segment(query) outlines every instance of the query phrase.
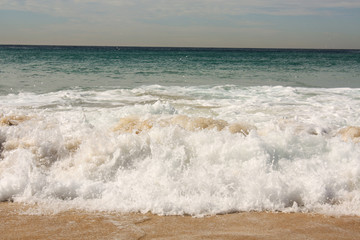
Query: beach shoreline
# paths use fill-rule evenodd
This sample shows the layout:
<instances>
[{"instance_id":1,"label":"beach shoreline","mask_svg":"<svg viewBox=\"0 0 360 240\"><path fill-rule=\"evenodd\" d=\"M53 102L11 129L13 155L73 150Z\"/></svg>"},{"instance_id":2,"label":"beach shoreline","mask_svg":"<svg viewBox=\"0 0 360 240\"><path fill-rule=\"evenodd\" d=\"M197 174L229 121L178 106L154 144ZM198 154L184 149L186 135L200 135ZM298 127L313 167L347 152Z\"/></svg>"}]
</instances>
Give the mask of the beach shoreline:
<instances>
[{"instance_id":1,"label":"beach shoreline","mask_svg":"<svg viewBox=\"0 0 360 240\"><path fill-rule=\"evenodd\" d=\"M331 216L315 214L297 213L251 212L245 212L221 215L207 216L200 218L188 216L160 216L149 213L145 214L135 213L101 212L90 212L75 210L64 211L57 213L45 213L37 210L37 206L20 204L21 203L1 202L0 207L0 231L3 239L130 239L218 239L339 239L360 239L360 217L352 216Z\"/></svg>"}]
</instances>

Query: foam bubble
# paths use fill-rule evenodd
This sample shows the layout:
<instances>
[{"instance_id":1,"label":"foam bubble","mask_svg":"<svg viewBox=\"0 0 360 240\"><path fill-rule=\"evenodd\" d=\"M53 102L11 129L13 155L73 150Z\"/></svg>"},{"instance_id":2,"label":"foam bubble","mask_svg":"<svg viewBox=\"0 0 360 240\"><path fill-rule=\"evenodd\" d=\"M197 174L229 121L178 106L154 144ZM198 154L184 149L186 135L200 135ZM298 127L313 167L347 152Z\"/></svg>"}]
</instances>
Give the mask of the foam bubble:
<instances>
[{"instance_id":1,"label":"foam bubble","mask_svg":"<svg viewBox=\"0 0 360 240\"><path fill-rule=\"evenodd\" d=\"M180 93L171 88L160 88L155 86L135 90L95 92L74 92L84 96L83 102L96 101L96 105L73 105L73 96L57 107L48 108L47 101L28 109L28 103L23 105L3 104L0 131L0 200L49 203L60 208L73 207L94 210L110 210L144 212L150 211L157 214L190 214L198 216L210 214L257 210L318 212L332 214L360 215L360 168L358 162L360 155L358 139L359 114L356 107L359 103L358 90L340 89L323 89L271 88L255 87L246 89L228 88L201 89L193 88L182 88ZM101 104L106 99L116 98L120 94L123 98L122 105ZM157 91L178 97L162 99ZM142 99L153 99L156 94L157 101L141 103ZM60 93L48 94L58 101ZM32 101L40 103L42 95ZM135 99L141 89L141 99ZM131 101L124 100L130 96Z\"/></svg>"}]
</instances>

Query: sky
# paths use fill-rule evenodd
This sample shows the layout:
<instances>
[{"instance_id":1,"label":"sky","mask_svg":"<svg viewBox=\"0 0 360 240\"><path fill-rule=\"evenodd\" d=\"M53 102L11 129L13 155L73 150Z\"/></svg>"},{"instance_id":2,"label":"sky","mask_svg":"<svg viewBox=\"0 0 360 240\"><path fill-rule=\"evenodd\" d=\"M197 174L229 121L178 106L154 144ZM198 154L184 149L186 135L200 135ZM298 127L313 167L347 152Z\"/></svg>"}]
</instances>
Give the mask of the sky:
<instances>
[{"instance_id":1,"label":"sky","mask_svg":"<svg viewBox=\"0 0 360 240\"><path fill-rule=\"evenodd\" d=\"M323 48L360 49L360 0L198 0L48 0L0 0L0 44L72 45L129 46L217 47L262 48Z\"/></svg>"}]
</instances>

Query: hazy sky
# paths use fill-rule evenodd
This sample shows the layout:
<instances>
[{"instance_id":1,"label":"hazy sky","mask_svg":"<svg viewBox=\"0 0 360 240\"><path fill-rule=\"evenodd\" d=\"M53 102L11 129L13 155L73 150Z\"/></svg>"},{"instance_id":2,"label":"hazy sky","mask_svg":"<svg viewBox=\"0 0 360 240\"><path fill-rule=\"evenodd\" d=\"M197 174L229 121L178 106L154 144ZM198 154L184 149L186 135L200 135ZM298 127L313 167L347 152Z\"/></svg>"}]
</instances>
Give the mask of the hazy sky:
<instances>
[{"instance_id":1,"label":"hazy sky","mask_svg":"<svg viewBox=\"0 0 360 240\"><path fill-rule=\"evenodd\" d=\"M204 47L264 47L295 48L355 48L360 49L360 0L205 0L76 0L0 0L0 44L44 44L67 45L101 45L124 46L181 46Z\"/></svg>"}]
</instances>

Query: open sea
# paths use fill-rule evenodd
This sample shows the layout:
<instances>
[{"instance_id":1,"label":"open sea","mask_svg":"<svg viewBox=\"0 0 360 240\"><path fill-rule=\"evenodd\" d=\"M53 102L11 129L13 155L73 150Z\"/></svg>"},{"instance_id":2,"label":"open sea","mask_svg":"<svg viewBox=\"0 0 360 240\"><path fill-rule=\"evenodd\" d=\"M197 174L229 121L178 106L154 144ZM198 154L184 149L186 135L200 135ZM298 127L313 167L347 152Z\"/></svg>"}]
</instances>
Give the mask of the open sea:
<instances>
[{"instance_id":1,"label":"open sea","mask_svg":"<svg viewBox=\"0 0 360 240\"><path fill-rule=\"evenodd\" d=\"M360 50L247 49L98 47L32 46L2 46L0 48L0 200L34 204L43 204L55 209L82 209L91 211L148 212L163 215L188 215L199 216L247 211L304 212L360 216Z\"/></svg>"}]
</instances>

